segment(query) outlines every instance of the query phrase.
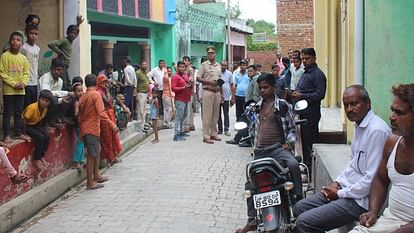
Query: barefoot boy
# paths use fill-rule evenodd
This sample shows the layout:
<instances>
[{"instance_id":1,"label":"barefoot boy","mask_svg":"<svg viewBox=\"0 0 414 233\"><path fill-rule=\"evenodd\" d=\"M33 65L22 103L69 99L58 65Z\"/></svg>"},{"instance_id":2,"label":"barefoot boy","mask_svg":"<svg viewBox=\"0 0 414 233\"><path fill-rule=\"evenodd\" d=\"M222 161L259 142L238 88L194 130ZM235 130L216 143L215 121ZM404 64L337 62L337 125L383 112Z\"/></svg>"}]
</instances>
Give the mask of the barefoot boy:
<instances>
[{"instance_id":1,"label":"barefoot boy","mask_svg":"<svg viewBox=\"0 0 414 233\"><path fill-rule=\"evenodd\" d=\"M39 95L38 101L27 106L22 114L26 133L34 140L35 144L35 150L33 158L35 167L40 170L41 169L48 166L48 164L44 158L44 155L48 149L49 143L49 134L45 128L44 120L47 114L49 105L52 100L53 96L52 92L48 90L42 90Z\"/></svg>"},{"instance_id":2,"label":"barefoot boy","mask_svg":"<svg viewBox=\"0 0 414 233\"><path fill-rule=\"evenodd\" d=\"M101 95L96 89L96 77L94 74L90 74L85 77L85 84L87 88L86 93L82 95L79 101L79 113L80 135L82 138L87 151L87 162L86 166L87 172L87 190L103 188L105 186L101 184L109 179L100 175L99 170L99 157L101 148L100 145L100 120L107 121L112 126L113 131L118 131L116 124L112 122L104 111L104 104Z\"/></svg>"}]
</instances>

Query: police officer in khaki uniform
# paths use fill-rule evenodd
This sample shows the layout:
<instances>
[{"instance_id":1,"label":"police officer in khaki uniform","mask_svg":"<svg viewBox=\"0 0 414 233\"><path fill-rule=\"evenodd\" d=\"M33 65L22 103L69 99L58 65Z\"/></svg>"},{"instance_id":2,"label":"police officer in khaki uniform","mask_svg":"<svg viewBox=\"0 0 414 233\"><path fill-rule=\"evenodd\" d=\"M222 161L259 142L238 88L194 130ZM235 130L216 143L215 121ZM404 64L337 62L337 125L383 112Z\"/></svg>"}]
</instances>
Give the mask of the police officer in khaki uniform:
<instances>
[{"instance_id":1,"label":"police officer in khaki uniform","mask_svg":"<svg viewBox=\"0 0 414 233\"><path fill-rule=\"evenodd\" d=\"M202 63L199 70L197 80L202 83L203 92L202 95L202 104L203 138L204 143L212 144L216 141L222 141L217 135L217 124L219 116L219 110L221 98L220 91L217 81L221 74L221 69L219 63L215 61L216 50L214 46L210 46L206 48L208 56L208 60Z\"/></svg>"}]
</instances>

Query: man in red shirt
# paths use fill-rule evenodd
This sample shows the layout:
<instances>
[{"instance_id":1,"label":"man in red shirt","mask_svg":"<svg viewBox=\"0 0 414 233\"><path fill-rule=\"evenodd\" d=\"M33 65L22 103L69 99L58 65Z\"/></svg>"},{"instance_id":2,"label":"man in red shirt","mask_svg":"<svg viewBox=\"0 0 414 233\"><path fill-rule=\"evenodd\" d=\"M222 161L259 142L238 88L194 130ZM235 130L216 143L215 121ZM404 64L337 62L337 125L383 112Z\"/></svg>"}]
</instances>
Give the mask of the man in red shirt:
<instances>
[{"instance_id":1,"label":"man in red shirt","mask_svg":"<svg viewBox=\"0 0 414 233\"><path fill-rule=\"evenodd\" d=\"M184 132L184 121L187 115L189 101L190 101L193 82L190 82L188 75L185 72L185 64L182 60L177 63L177 73L172 77L171 82L171 86L172 90L175 94L175 100L176 114L174 132L174 136L173 141L184 141L186 136L190 136Z\"/></svg>"}]
</instances>

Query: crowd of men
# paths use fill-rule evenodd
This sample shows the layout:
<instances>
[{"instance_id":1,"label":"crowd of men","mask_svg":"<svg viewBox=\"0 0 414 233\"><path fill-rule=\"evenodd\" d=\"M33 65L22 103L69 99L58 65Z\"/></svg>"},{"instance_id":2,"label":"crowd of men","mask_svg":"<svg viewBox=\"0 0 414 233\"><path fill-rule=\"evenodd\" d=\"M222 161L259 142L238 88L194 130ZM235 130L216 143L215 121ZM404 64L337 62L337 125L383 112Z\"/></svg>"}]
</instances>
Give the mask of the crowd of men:
<instances>
[{"instance_id":1,"label":"crowd of men","mask_svg":"<svg viewBox=\"0 0 414 233\"><path fill-rule=\"evenodd\" d=\"M361 225L354 228L351 232L414 232L414 203L410 197L414 192L414 160L411 156L414 152L414 84L397 85L392 88L393 99L390 118L391 128L371 110L371 100L367 91L363 86L353 85L345 89L342 100L347 118L355 124L355 131L351 146L352 152L351 160L333 183L322 188L322 192L303 199L300 172L297 162L293 155L297 138L294 120L286 111L297 101L306 100L309 107L299 113L299 118L308 120L301 133L304 163L311 169L312 145L318 137L318 126L321 115L320 107L326 91L326 77L316 63L316 51L312 48L290 51L287 57L278 56L269 73L261 72L261 66L250 64L248 59L241 60L237 68L230 72L227 61L216 62L216 49L212 46L206 47L207 59L199 65L198 71L190 62L190 57L186 56L171 67L167 67L164 60L159 60L158 66L150 70L147 61L141 61L139 65L134 67L130 58L126 57L117 73L109 63L98 75L90 74L83 79L79 77L69 78L67 71L70 59L72 42L77 38L82 17L77 16L77 24L67 27L67 37L47 44L57 55L51 62L50 71L38 77L39 49L36 44L40 19L37 15L29 15L24 33L14 31L0 58L0 74L3 84L3 142L0 148L0 164L8 173L12 182L17 184L27 181L30 177L15 170L7 159L8 147L12 140L10 133L10 116L14 117L15 137L29 142L33 140L36 144L32 164L40 171L49 165L44 156L48 148L50 134L69 124L77 133L76 149L73 158L73 168L82 169L86 153L87 189L100 189L109 178L99 175L99 159L105 159L111 165L122 161L117 157L121 151L118 130L126 127L134 118L140 123L140 130L147 131L145 123L151 123L155 138L151 143L159 143L158 128L173 128L172 141L185 141L195 129L194 114L201 110L203 143L210 144L221 141L220 134L231 136L230 127L229 108L235 104L236 121L243 121L246 104L253 101L258 107L256 128L258 132L254 155L255 160L265 154L273 154L276 159L282 160L289 169L295 182L295 207L296 225L299 232L324 232L360 219ZM252 200L248 200L248 224L235 232L239 233L256 230ZM246 143L240 143L241 136L238 132L233 139L225 142L242 146L253 146ZM381 207L386 198L389 186L388 207L382 212ZM147 103L151 108L147 115Z\"/></svg>"}]
</instances>

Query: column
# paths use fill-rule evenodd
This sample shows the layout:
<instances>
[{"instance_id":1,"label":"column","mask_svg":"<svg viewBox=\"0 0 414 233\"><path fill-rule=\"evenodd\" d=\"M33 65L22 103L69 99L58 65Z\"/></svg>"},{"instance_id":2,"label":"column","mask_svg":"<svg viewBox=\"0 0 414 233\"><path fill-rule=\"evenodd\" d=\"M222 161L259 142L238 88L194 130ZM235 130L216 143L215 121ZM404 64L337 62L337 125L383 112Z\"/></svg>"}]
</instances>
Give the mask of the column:
<instances>
[{"instance_id":1,"label":"column","mask_svg":"<svg viewBox=\"0 0 414 233\"><path fill-rule=\"evenodd\" d=\"M151 66L150 48L150 44L144 43L146 44L139 44L141 45L142 53L142 60L143 60L147 61L148 65L148 68L152 67Z\"/></svg>"},{"instance_id":2,"label":"column","mask_svg":"<svg viewBox=\"0 0 414 233\"><path fill-rule=\"evenodd\" d=\"M104 41L100 43L102 47L104 56L103 58L104 62L104 64L113 64L113 53L114 43L110 41Z\"/></svg>"}]
</instances>

